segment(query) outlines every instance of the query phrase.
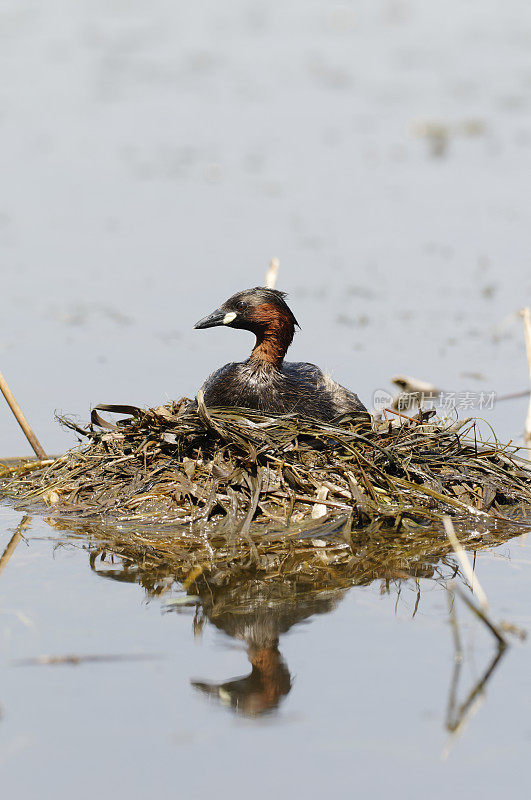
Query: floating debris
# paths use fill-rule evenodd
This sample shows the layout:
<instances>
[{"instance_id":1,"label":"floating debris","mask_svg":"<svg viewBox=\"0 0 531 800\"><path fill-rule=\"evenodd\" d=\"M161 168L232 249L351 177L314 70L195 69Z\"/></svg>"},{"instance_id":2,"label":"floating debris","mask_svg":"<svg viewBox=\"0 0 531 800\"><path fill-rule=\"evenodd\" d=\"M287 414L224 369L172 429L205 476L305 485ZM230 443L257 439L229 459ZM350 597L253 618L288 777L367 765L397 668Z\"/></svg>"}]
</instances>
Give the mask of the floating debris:
<instances>
[{"instance_id":1,"label":"floating debris","mask_svg":"<svg viewBox=\"0 0 531 800\"><path fill-rule=\"evenodd\" d=\"M487 131L487 127L483 120L479 119L467 119L454 123L450 123L438 120L420 119L412 123L411 130L414 136L425 139L428 143L431 157L440 158L447 155L451 140L458 136L467 137L476 137L484 135Z\"/></svg>"},{"instance_id":2,"label":"floating debris","mask_svg":"<svg viewBox=\"0 0 531 800\"><path fill-rule=\"evenodd\" d=\"M76 654L60 655L44 655L31 658L19 659L12 662L14 666L51 666L64 665L77 666L86 663L106 663L130 661L139 661L160 659L162 656L140 653L135 653L131 654L100 654L80 655Z\"/></svg>"}]
</instances>

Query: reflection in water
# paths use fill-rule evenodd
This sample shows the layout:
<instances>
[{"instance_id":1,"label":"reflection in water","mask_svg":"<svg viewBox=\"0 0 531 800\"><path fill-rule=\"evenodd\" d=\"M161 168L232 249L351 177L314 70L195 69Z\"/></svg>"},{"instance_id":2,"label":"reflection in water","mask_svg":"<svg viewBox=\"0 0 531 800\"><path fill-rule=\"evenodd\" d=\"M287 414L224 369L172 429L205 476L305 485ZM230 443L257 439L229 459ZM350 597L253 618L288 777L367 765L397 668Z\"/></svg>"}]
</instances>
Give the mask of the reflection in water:
<instances>
[{"instance_id":1,"label":"reflection in water","mask_svg":"<svg viewBox=\"0 0 531 800\"><path fill-rule=\"evenodd\" d=\"M173 588L183 588L188 594L188 604L195 604L194 630L200 632L206 621L231 637L244 642L251 667L249 674L219 683L197 680L191 682L195 689L245 715L256 716L275 710L292 688L292 679L279 647L280 638L294 626L317 614L328 614L339 604L347 591L355 585L367 585L375 580L382 580L382 591L396 590L398 603L402 583L416 580L417 598L413 612L414 617L420 598L420 577L439 581L445 585L449 577L465 582L448 552L434 537L432 545L421 552L417 546L413 558L402 542L395 547L392 539L366 541L358 552L352 544L352 558L348 573L327 568L319 584L308 580L302 571L297 578L292 571L288 577L281 569L270 573L258 572L252 567L216 572L214 563L204 565L204 569L192 568L172 552L141 543L141 529L127 530L116 527L49 519L50 526L67 532L69 541L81 542L88 552L91 569L100 576L115 581L140 584L150 596L160 596ZM462 651L452 604L450 615L456 650L454 674L450 688L446 728L452 733L460 730L501 659L503 648L498 649L487 669L464 701L458 705L457 694L462 658ZM503 537L507 540L521 531L512 529ZM169 602L169 612L183 606ZM377 558L384 548L386 558Z\"/></svg>"},{"instance_id":2,"label":"reflection in water","mask_svg":"<svg viewBox=\"0 0 531 800\"><path fill-rule=\"evenodd\" d=\"M245 643L251 669L248 675L219 683L192 680L192 685L198 690L243 714L254 716L275 709L290 690L292 683L290 673L279 649L279 638L293 626L317 614L327 613L334 609L345 594L346 589L326 590L315 594L309 589L294 596L292 588L281 580L260 580L241 577L229 585L218 586L204 579L194 583L194 596L197 600L194 628L198 633L207 621L229 636ZM98 548L90 551L90 566L99 576L123 582L139 582L150 594L159 595L172 585L166 582L160 569L154 572L137 563L132 563L121 554L119 559ZM109 557L115 562L107 565ZM169 605L169 612L176 607Z\"/></svg>"},{"instance_id":3,"label":"reflection in water","mask_svg":"<svg viewBox=\"0 0 531 800\"><path fill-rule=\"evenodd\" d=\"M255 598L247 596L243 604L241 595L236 606L232 605L226 596L217 601L215 595L205 595L202 599L202 610L211 623L230 636L246 642L248 657L253 669L249 675L220 684L194 681L194 687L245 714L254 715L269 711L277 707L282 699L291 689L290 672L279 651L279 637L296 624L316 614L329 613L343 597L345 591L339 590L314 597L301 597L296 601L276 597L278 586L260 587Z\"/></svg>"},{"instance_id":4,"label":"reflection in water","mask_svg":"<svg viewBox=\"0 0 531 800\"><path fill-rule=\"evenodd\" d=\"M0 557L0 575L7 566L19 543L22 540L24 531L31 525L31 517L28 515L23 515L11 538ZM0 721L2 720L3 716L2 708L0 705Z\"/></svg>"},{"instance_id":5,"label":"reflection in water","mask_svg":"<svg viewBox=\"0 0 531 800\"><path fill-rule=\"evenodd\" d=\"M443 752L443 760L449 755L455 738L463 732L470 718L474 715L485 698L485 692L488 682L507 651L507 645L504 639L498 638L498 643L492 657L480 676L470 689L464 700L459 703L458 696L464 659L464 654L455 607L455 595L453 589L448 587L449 618L453 636L454 650L454 666L449 689L445 724L450 736Z\"/></svg>"},{"instance_id":6,"label":"reflection in water","mask_svg":"<svg viewBox=\"0 0 531 800\"><path fill-rule=\"evenodd\" d=\"M454 668L449 689L446 720L446 728L452 734L457 734L461 732L469 718L476 712L478 701L484 699L484 692L488 682L506 652L506 645L498 645L492 657L483 672L468 693L463 701L458 702L458 692L463 662L463 656L461 652L456 651L454 659Z\"/></svg>"},{"instance_id":7,"label":"reflection in water","mask_svg":"<svg viewBox=\"0 0 531 800\"><path fill-rule=\"evenodd\" d=\"M276 645L272 645L259 649L249 648L248 653L252 667L252 671L249 675L234 679L220 684L196 681L191 682L193 686L198 689L243 713L251 716L269 711L278 707L281 699L288 694L291 688L291 677L288 669Z\"/></svg>"},{"instance_id":8,"label":"reflection in water","mask_svg":"<svg viewBox=\"0 0 531 800\"><path fill-rule=\"evenodd\" d=\"M31 518L29 515L23 515L3 553L0 557L0 575L6 567L23 536L23 531L30 526Z\"/></svg>"}]
</instances>

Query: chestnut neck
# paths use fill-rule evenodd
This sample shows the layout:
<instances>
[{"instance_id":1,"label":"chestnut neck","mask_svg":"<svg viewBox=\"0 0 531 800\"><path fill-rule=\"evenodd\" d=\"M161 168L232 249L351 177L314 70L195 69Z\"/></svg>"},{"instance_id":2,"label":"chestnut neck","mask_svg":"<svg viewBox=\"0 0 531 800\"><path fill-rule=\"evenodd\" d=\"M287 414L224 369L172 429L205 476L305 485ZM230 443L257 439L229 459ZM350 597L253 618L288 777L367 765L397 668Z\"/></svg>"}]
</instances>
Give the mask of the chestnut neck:
<instances>
[{"instance_id":1,"label":"chestnut neck","mask_svg":"<svg viewBox=\"0 0 531 800\"><path fill-rule=\"evenodd\" d=\"M294 333L294 324L292 319L283 311L272 304L263 304L256 308L250 329L256 336L256 341L249 360L256 365L268 365L280 371L286 353L293 339Z\"/></svg>"},{"instance_id":2,"label":"chestnut neck","mask_svg":"<svg viewBox=\"0 0 531 800\"><path fill-rule=\"evenodd\" d=\"M248 654L253 669L251 675L259 688L257 692L262 711L277 707L281 698L289 693L291 686L291 679L289 671L276 645L259 648L251 648Z\"/></svg>"}]
</instances>

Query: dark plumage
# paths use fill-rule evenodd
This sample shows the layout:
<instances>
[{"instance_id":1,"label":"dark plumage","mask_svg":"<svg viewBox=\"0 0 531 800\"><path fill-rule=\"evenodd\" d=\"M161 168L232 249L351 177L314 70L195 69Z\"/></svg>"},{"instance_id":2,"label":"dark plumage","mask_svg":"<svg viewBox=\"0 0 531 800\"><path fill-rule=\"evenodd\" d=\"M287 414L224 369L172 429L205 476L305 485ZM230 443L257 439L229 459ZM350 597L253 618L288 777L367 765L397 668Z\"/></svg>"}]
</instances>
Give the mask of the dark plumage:
<instances>
[{"instance_id":1,"label":"dark plumage","mask_svg":"<svg viewBox=\"0 0 531 800\"><path fill-rule=\"evenodd\" d=\"M236 293L214 312L197 323L194 328L206 328L221 325L249 330L255 334L257 340L250 356L246 361L229 363L212 373L202 387L206 405L252 408L275 413L288 413L292 412L322 420L330 420L345 413L367 411L357 395L335 382L314 364L299 362L284 362L284 356L292 341L297 321L284 300L285 293L271 289L258 287Z\"/></svg>"}]
</instances>

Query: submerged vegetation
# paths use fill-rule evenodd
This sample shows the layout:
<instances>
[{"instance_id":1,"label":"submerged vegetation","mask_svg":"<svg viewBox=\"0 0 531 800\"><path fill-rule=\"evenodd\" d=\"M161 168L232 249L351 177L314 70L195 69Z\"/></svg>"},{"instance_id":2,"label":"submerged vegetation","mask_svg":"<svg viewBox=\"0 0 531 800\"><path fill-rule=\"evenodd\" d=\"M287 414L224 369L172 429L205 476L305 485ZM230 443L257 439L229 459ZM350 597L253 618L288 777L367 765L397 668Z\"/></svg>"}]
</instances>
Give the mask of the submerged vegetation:
<instances>
[{"instance_id":1,"label":"submerged vegetation","mask_svg":"<svg viewBox=\"0 0 531 800\"><path fill-rule=\"evenodd\" d=\"M186 400L147 410L125 406L97 406L86 429L65 418L61 420L87 441L58 458L9 464L0 469L0 493L22 509L46 511L56 527L81 525L85 519L103 540L111 536L114 551L133 550L135 558L172 568L174 577L190 583L206 570L211 574L239 568L296 578L297 584L311 582L320 574L322 586L348 585L387 575L414 575L425 570L427 557L441 558L450 548L440 522L445 515L475 523L461 526L464 546L484 547L504 539L507 523L525 519L531 506L531 474L528 463L515 454L516 448L478 441L475 420L436 422L421 412L416 418L395 417L396 421L374 420L364 413L349 415L335 424L239 409L207 409L199 396L197 406ZM100 417L101 410L128 415L115 424Z\"/></svg>"}]
</instances>

